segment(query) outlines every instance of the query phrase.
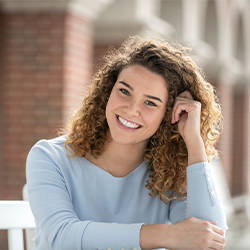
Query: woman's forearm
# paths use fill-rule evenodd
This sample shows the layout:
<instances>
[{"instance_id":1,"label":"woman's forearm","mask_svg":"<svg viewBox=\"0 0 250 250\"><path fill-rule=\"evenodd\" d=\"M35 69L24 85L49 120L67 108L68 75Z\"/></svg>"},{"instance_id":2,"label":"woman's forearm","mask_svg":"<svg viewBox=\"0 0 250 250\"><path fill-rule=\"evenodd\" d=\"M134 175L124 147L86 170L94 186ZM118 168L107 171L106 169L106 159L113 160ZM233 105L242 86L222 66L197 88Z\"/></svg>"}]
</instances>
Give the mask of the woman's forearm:
<instances>
[{"instance_id":1,"label":"woman's forearm","mask_svg":"<svg viewBox=\"0 0 250 250\"><path fill-rule=\"evenodd\" d=\"M187 147L188 153L188 166L192 165L193 164L203 162L207 162L207 158L205 148L204 143L201 137L202 136L197 136L196 138L194 137L188 141L185 142Z\"/></svg>"},{"instance_id":2,"label":"woman's forearm","mask_svg":"<svg viewBox=\"0 0 250 250\"><path fill-rule=\"evenodd\" d=\"M140 236L140 245L143 250L146 250L160 248L168 248L167 243L169 237L167 233L170 229L171 225L163 224L154 224L152 225L144 225L141 227ZM171 244L170 241L169 244Z\"/></svg>"}]
</instances>

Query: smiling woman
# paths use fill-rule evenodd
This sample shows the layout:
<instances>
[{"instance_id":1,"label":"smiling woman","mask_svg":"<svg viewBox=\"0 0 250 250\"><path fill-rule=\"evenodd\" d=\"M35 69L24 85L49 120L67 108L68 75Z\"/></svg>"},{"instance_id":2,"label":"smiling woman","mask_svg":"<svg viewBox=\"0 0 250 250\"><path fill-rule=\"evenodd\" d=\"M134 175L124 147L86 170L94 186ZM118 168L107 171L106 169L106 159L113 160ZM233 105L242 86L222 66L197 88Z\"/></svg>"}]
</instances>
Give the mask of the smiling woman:
<instances>
[{"instance_id":1,"label":"smiling woman","mask_svg":"<svg viewBox=\"0 0 250 250\"><path fill-rule=\"evenodd\" d=\"M202 73L191 58L186 53L184 48L174 48L164 41L157 39L146 39L137 36L129 38L118 50L110 51L106 57L106 64L94 77L87 96L69 124L69 132L62 136L51 140L41 140L31 149L27 161L27 189L29 193L30 204L36 220L37 232L35 249L154 249L158 248L179 249L223 249L225 243L224 232L227 228L225 218L211 173L209 161L217 156L215 144L220 132L220 108L212 86L203 78Z\"/></svg>"},{"instance_id":2,"label":"smiling woman","mask_svg":"<svg viewBox=\"0 0 250 250\"><path fill-rule=\"evenodd\" d=\"M140 148L142 149L142 154L148 143L149 139L157 130L160 125L165 114L167 102L167 83L161 76L151 72L142 66L136 65L128 67L121 71L110 95L106 110L106 117L112 139L111 143L126 144L133 144L133 147Z\"/></svg>"}]
</instances>

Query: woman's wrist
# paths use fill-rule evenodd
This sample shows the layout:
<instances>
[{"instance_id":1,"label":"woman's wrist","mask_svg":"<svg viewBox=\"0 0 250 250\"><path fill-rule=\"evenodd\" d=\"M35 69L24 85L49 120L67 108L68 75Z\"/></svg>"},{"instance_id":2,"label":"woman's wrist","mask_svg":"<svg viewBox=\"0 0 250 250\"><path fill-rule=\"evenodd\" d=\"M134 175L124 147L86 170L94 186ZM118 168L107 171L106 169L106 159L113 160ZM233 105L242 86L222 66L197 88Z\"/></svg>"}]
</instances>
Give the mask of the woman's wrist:
<instances>
[{"instance_id":1,"label":"woman's wrist","mask_svg":"<svg viewBox=\"0 0 250 250\"><path fill-rule=\"evenodd\" d=\"M201 136L196 136L198 137L193 137L192 139L185 141L188 153L188 165L190 165L201 162L207 162L207 157L205 149L204 143Z\"/></svg>"},{"instance_id":2,"label":"woman's wrist","mask_svg":"<svg viewBox=\"0 0 250 250\"><path fill-rule=\"evenodd\" d=\"M169 232L171 229L172 225L162 224L154 224L152 225L144 225L141 227L140 236L140 245L143 250L153 249L160 248L169 248L174 244L173 239L174 238L170 238Z\"/></svg>"}]
</instances>

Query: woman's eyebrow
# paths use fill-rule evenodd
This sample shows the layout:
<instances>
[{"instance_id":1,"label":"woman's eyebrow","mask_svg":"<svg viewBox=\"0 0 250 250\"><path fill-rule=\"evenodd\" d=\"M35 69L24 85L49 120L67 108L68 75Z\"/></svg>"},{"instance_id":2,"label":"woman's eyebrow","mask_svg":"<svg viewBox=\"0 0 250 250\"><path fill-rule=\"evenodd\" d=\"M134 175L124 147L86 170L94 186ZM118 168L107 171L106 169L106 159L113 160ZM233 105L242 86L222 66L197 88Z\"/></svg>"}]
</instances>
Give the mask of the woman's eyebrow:
<instances>
[{"instance_id":1,"label":"woman's eyebrow","mask_svg":"<svg viewBox=\"0 0 250 250\"><path fill-rule=\"evenodd\" d=\"M148 95L144 95L145 97L156 100L160 101L162 104L162 100L159 98L154 96ZM119 83L120 83L132 90L134 90L133 87L132 87L128 84L123 81L119 81Z\"/></svg>"},{"instance_id":2,"label":"woman's eyebrow","mask_svg":"<svg viewBox=\"0 0 250 250\"><path fill-rule=\"evenodd\" d=\"M145 97L156 100L160 101L162 104L162 100L160 98L153 96L148 95L144 95Z\"/></svg>"},{"instance_id":3,"label":"woman's eyebrow","mask_svg":"<svg viewBox=\"0 0 250 250\"><path fill-rule=\"evenodd\" d=\"M120 83L127 87L131 90L133 90L133 87L132 87L128 84L122 81L119 81L119 83Z\"/></svg>"}]
</instances>

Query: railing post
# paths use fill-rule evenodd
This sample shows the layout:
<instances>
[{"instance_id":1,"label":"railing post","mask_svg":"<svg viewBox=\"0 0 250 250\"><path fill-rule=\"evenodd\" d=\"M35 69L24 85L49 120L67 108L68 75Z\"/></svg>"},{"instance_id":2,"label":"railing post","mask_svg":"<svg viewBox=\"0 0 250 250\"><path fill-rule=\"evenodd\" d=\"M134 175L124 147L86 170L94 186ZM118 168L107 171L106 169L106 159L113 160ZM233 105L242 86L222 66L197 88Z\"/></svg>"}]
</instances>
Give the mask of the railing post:
<instances>
[{"instance_id":1,"label":"railing post","mask_svg":"<svg viewBox=\"0 0 250 250\"><path fill-rule=\"evenodd\" d=\"M8 240L9 250L24 250L23 234L23 230L21 229L8 229Z\"/></svg>"}]
</instances>

